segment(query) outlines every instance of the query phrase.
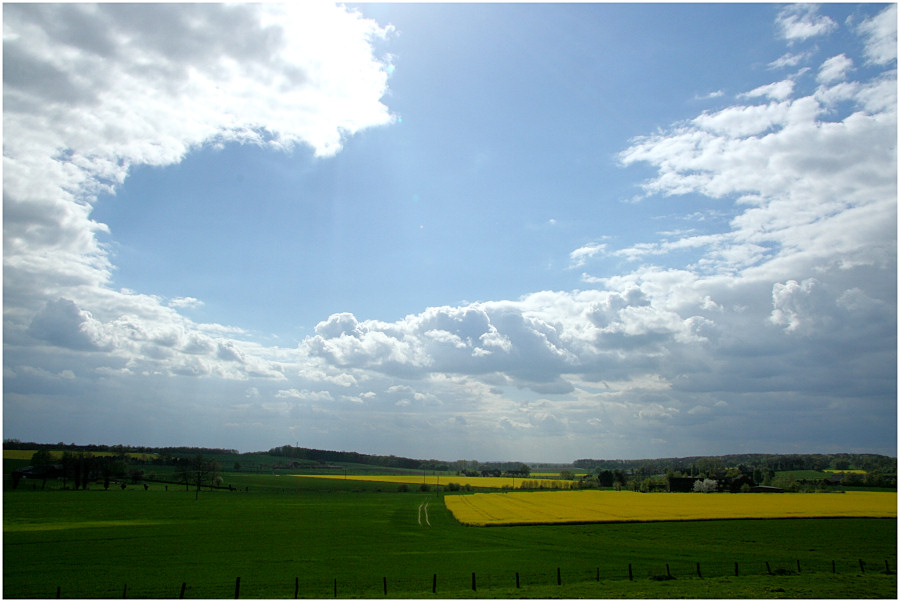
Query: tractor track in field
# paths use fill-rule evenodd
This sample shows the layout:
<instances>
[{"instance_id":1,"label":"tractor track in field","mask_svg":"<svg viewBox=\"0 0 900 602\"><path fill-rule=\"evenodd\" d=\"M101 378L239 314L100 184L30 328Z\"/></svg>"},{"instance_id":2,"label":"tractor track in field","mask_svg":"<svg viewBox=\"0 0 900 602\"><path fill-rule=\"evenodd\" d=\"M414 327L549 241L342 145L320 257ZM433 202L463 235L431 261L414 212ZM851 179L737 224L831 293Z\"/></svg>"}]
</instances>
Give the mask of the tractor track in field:
<instances>
[{"instance_id":1,"label":"tractor track in field","mask_svg":"<svg viewBox=\"0 0 900 602\"><path fill-rule=\"evenodd\" d=\"M431 526L429 521L428 514L428 502L422 502L418 508L418 524L422 526L422 517L424 511L425 524L430 527Z\"/></svg>"}]
</instances>

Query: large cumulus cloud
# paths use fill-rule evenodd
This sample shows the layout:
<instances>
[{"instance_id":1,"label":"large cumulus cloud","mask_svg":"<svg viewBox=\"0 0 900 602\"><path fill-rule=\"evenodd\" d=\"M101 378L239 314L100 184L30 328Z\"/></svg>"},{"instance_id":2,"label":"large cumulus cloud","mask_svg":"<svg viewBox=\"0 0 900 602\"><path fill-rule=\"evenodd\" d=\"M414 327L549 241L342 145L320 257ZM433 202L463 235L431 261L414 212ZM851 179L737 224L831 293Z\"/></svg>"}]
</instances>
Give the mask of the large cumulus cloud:
<instances>
[{"instance_id":1,"label":"large cumulus cloud","mask_svg":"<svg viewBox=\"0 0 900 602\"><path fill-rule=\"evenodd\" d=\"M230 143L256 144L283 150L304 145L323 158L340 151L343 139L364 128L390 123L392 117L381 99L387 88L388 58L375 55L372 43L391 31L346 9L318 3L297 5L147 4L4 4L4 328L7 351L32 339L65 348L100 349L155 371L245 378L262 374L281 375L271 364L272 352L264 359L249 356L233 338L241 330L228 327L210 335L209 327L192 323L177 311L186 305L183 299L167 300L109 287L113 267L108 250L97 237L109 229L91 218L92 206L99 192L114 192L134 165L173 165L197 147Z\"/></svg>"},{"instance_id":2,"label":"large cumulus cloud","mask_svg":"<svg viewBox=\"0 0 900 602\"><path fill-rule=\"evenodd\" d=\"M698 314L683 317L674 311L653 305L646 293L635 285L620 292L601 290L574 292L546 291L529 295L517 301L487 302L458 307L436 307L394 323L371 321L358 322L351 314L336 314L316 327L316 335L301 343L302 353L348 369L374 370L418 379L436 373L489 375L506 383L548 393L569 393L573 388L563 375L578 374L597 379L612 378L636 362L656 363L652 358L669 354L681 346L704 343L703 331L709 320Z\"/></svg>"}]
</instances>

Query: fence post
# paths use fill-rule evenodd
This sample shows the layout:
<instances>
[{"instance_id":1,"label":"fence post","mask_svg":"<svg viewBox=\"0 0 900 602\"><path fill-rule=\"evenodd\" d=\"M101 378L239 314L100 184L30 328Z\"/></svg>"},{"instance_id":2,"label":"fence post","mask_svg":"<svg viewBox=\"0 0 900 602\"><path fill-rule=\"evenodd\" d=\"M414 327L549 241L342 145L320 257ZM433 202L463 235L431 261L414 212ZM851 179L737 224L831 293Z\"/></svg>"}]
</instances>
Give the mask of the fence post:
<instances>
[{"instance_id":1,"label":"fence post","mask_svg":"<svg viewBox=\"0 0 900 602\"><path fill-rule=\"evenodd\" d=\"M477 591L476 586L476 575L473 571L472 576L472 586L471 586L473 591Z\"/></svg>"},{"instance_id":2,"label":"fence post","mask_svg":"<svg viewBox=\"0 0 900 602\"><path fill-rule=\"evenodd\" d=\"M123 588L123 592L122 597L123 599L127 598L127 583L126 583Z\"/></svg>"},{"instance_id":3,"label":"fence post","mask_svg":"<svg viewBox=\"0 0 900 602\"><path fill-rule=\"evenodd\" d=\"M179 599L183 599L184 597L186 586L186 582L183 582L181 588L180 592Z\"/></svg>"},{"instance_id":4,"label":"fence post","mask_svg":"<svg viewBox=\"0 0 900 602\"><path fill-rule=\"evenodd\" d=\"M432 593L435 594L436 592L437 575L435 574L433 574Z\"/></svg>"},{"instance_id":5,"label":"fence post","mask_svg":"<svg viewBox=\"0 0 900 602\"><path fill-rule=\"evenodd\" d=\"M798 574L801 573L801 568L799 559L797 559L796 563L797 567L797 570Z\"/></svg>"},{"instance_id":6,"label":"fence post","mask_svg":"<svg viewBox=\"0 0 900 602\"><path fill-rule=\"evenodd\" d=\"M561 571L559 566L557 569L557 585L561 585Z\"/></svg>"},{"instance_id":7,"label":"fence post","mask_svg":"<svg viewBox=\"0 0 900 602\"><path fill-rule=\"evenodd\" d=\"M836 567L835 560L832 560L832 573L835 574L836 572Z\"/></svg>"},{"instance_id":8,"label":"fence post","mask_svg":"<svg viewBox=\"0 0 900 602\"><path fill-rule=\"evenodd\" d=\"M861 559L859 559L859 564L861 572L865 573L865 564L863 560Z\"/></svg>"},{"instance_id":9,"label":"fence post","mask_svg":"<svg viewBox=\"0 0 900 602\"><path fill-rule=\"evenodd\" d=\"M738 564L736 561L734 564L734 571L735 577L739 576L739 569Z\"/></svg>"},{"instance_id":10,"label":"fence post","mask_svg":"<svg viewBox=\"0 0 900 602\"><path fill-rule=\"evenodd\" d=\"M61 596L61 586L57 586L56 594L56 598L59 599Z\"/></svg>"},{"instance_id":11,"label":"fence post","mask_svg":"<svg viewBox=\"0 0 900 602\"><path fill-rule=\"evenodd\" d=\"M601 568L597 567L596 572L596 581L599 582L600 580L600 569Z\"/></svg>"},{"instance_id":12,"label":"fence post","mask_svg":"<svg viewBox=\"0 0 900 602\"><path fill-rule=\"evenodd\" d=\"M891 574L891 571L888 560L886 558L885 561L885 571L887 574Z\"/></svg>"},{"instance_id":13,"label":"fence post","mask_svg":"<svg viewBox=\"0 0 900 602\"><path fill-rule=\"evenodd\" d=\"M386 597L387 593L387 582L386 577L383 577L383 588L384 594Z\"/></svg>"},{"instance_id":14,"label":"fence post","mask_svg":"<svg viewBox=\"0 0 900 602\"><path fill-rule=\"evenodd\" d=\"M516 588L519 589L520 585L519 573L517 570L516 575Z\"/></svg>"},{"instance_id":15,"label":"fence post","mask_svg":"<svg viewBox=\"0 0 900 602\"><path fill-rule=\"evenodd\" d=\"M633 581L632 565L633 564L629 563L628 568L628 573L629 581Z\"/></svg>"},{"instance_id":16,"label":"fence post","mask_svg":"<svg viewBox=\"0 0 900 602\"><path fill-rule=\"evenodd\" d=\"M698 578L702 578L700 563L698 562L697 561L696 566L697 574Z\"/></svg>"},{"instance_id":17,"label":"fence post","mask_svg":"<svg viewBox=\"0 0 900 602\"><path fill-rule=\"evenodd\" d=\"M334 582L334 597L337 598L337 580L335 577Z\"/></svg>"},{"instance_id":18,"label":"fence post","mask_svg":"<svg viewBox=\"0 0 900 602\"><path fill-rule=\"evenodd\" d=\"M235 583L235 589L234 598L237 599L239 598L240 586L240 582L241 578L237 576Z\"/></svg>"},{"instance_id":19,"label":"fence post","mask_svg":"<svg viewBox=\"0 0 900 602\"><path fill-rule=\"evenodd\" d=\"M295 577L295 584L294 599L297 599L299 594L299 577Z\"/></svg>"},{"instance_id":20,"label":"fence post","mask_svg":"<svg viewBox=\"0 0 900 602\"><path fill-rule=\"evenodd\" d=\"M765 562L766 565L767 573L771 575L772 574L770 566L768 561Z\"/></svg>"}]
</instances>

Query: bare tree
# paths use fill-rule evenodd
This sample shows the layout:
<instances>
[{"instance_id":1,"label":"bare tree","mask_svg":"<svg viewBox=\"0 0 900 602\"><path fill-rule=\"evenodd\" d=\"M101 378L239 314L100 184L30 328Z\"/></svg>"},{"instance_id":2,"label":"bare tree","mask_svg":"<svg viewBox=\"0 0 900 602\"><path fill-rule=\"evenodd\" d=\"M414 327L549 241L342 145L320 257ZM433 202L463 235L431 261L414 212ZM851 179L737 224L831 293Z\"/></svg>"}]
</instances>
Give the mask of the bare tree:
<instances>
[{"instance_id":1,"label":"bare tree","mask_svg":"<svg viewBox=\"0 0 900 602\"><path fill-rule=\"evenodd\" d=\"M199 454L192 459L190 466L190 473L192 482L196 484L196 492L195 499L198 498L201 486L207 482L211 487L219 469L219 463L213 459L205 459L202 454Z\"/></svg>"}]
</instances>

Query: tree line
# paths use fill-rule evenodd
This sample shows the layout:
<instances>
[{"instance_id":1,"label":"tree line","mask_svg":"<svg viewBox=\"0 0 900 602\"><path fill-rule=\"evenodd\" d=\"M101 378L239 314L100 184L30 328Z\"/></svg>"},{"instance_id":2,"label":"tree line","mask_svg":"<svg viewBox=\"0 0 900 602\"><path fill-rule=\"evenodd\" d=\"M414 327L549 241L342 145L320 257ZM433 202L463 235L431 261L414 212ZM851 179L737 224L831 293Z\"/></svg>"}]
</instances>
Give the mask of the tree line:
<instances>
[{"instance_id":1,"label":"tree line","mask_svg":"<svg viewBox=\"0 0 900 602\"><path fill-rule=\"evenodd\" d=\"M184 446L166 447L141 446L118 444L114 445L98 444L80 444L59 442L55 444L51 444L31 442L24 442L13 438L3 440L3 448L9 450L51 449L57 451L88 452L104 452L122 456L129 453L152 454L158 454L176 457L200 454L211 455L238 454L239 452L235 449Z\"/></svg>"},{"instance_id":2,"label":"tree line","mask_svg":"<svg viewBox=\"0 0 900 602\"><path fill-rule=\"evenodd\" d=\"M768 475L788 471L815 470L859 470L897 478L897 458L876 454L835 453L831 454L737 454L646 459L578 459L571 466L599 475L600 471L610 471L615 482L619 482L625 475L647 477L676 472L688 477L723 473L731 468L737 468L740 473L753 475L759 483ZM72 453L89 452L104 452L124 460L127 454L156 454L156 458L144 462L153 464L176 465L190 462L198 455L210 456L237 455L249 457L263 454L298 461L321 463L337 462L362 464L410 470L450 471L459 473L491 471L510 472L521 472L526 465L519 462L481 462L474 460L447 461L432 459L425 460L392 455L375 455L349 451L322 450L288 445L276 447L264 452L252 452L241 454L234 449L182 446L163 447L91 444L83 445L59 443L51 445L5 438L3 448L11 450L54 450ZM129 464L142 463L133 458L127 458ZM611 478L604 473L602 486Z\"/></svg>"},{"instance_id":3,"label":"tree line","mask_svg":"<svg viewBox=\"0 0 900 602\"><path fill-rule=\"evenodd\" d=\"M267 454L271 456L289 458L294 460L323 463L334 462L353 463L411 470L440 471L454 472L473 476L489 473L499 475L504 474L523 474L527 476L531 470L529 466L520 462L482 462L471 460L446 461L431 459L426 460L390 455L374 455L355 452L323 450L285 445L268 450Z\"/></svg>"},{"instance_id":4,"label":"tree line","mask_svg":"<svg viewBox=\"0 0 900 602\"><path fill-rule=\"evenodd\" d=\"M323 450L285 445L270 449L266 453L271 456L281 457L321 463L333 462L354 463L379 466L390 468L396 468L418 470L448 470L448 463L438 460L423 460L391 455L373 455L356 452Z\"/></svg>"}]
</instances>

